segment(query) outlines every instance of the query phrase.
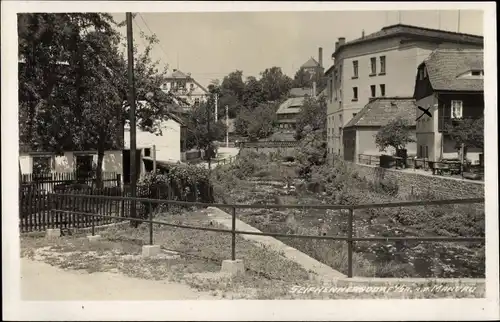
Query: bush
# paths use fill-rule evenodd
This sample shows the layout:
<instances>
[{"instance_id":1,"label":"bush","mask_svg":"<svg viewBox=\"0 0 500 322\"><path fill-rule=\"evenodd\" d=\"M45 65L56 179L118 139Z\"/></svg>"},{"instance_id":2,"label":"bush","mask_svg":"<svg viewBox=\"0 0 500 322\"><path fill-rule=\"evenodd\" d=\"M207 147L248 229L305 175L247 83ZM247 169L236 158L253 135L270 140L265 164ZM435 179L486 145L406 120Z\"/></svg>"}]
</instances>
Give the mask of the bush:
<instances>
[{"instance_id":1,"label":"bush","mask_svg":"<svg viewBox=\"0 0 500 322\"><path fill-rule=\"evenodd\" d=\"M155 173L148 173L138 182L138 195L147 198L156 198L176 200L192 202L198 202L213 203L213 189L210 181L208 169L203 168L195 165L177 164L173 164L167 167L163 166Z\"/></svg>"}]
</instances>

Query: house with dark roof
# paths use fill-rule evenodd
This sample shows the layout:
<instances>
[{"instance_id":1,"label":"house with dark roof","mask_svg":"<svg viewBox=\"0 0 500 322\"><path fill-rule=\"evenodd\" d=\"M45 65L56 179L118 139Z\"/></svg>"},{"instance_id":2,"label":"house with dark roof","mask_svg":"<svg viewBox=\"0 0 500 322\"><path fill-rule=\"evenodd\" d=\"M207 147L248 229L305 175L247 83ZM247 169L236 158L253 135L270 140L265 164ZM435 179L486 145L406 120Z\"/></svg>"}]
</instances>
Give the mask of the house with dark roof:
<instances>
[{"instance_id":1,"label":"house with dark roof","mask_svg":"<svg viewBox=\"0 0 500 322\"><path fill-rule=\"evenodd\" d=\"M360 37L353 39L339 37L335 45L335 50L332 56L334 63L326 72L328 94L327 101L327 127L331 130L328 139L328 149L330 154L343 154L342 128L348 124L354 113L359 113L370 100L376 97L407 97L412 96L414 91L416 67L436 49L482 49L484 40L482 36L460 33L401 24L384 27L371 33L360 32Z\"/></svg>"},{"instance_id":2,"label":"house with dark roof","mask_svg":"<svg viewBox=\"0 0 500 322\"><path fill-rule=\"evenodd\" d=\"M460 158L460 148L450 136L448 132L451 126L457 125L466 118L477 119L484 116L484 79L483 50L438 49L434 51L418 66L414 90L414 97L419 108L416 108L417 116L416 136L417 140L417 156L432 161L437 161L441 159ZM479 163L483 153L482 149L467 147L466 158L475 163ZM422 115L421 108L428 110L432 116Z\"/></svg>"},{"instance_id":3,"label":"house with dark roof","mask_svg":"<svg viewBox=\"0 0 500 322\"><path fill-rule=\"evenodd\" d=\"M280 105L276 113L277 117L278 128L283 129L295 129L296 120L298 115L300 112L305 100L306 96L301 97L295 97L289 98L284 102Z\"/></svg>"},{"instance_id":4,"label":"house with dark roof","mask_svg":"<svg viewBox=\"0 0 500 322\"><path fill-rule=\"evenodd\" d=\"M396 151L385 150L381 152L375 143L375 137L380 128L384 126L394 119L401 118L409 122L414 132L415 130L415 100L411 97L380 97L371 100L363 108L360 112L356 113L343 129L343 133L344 159L353 162L358 162L361 154L371 155L392 154ZM408 155L416 154L416 147L415 143L411 143L406 146Z\"/></svg>"}]
</instances>

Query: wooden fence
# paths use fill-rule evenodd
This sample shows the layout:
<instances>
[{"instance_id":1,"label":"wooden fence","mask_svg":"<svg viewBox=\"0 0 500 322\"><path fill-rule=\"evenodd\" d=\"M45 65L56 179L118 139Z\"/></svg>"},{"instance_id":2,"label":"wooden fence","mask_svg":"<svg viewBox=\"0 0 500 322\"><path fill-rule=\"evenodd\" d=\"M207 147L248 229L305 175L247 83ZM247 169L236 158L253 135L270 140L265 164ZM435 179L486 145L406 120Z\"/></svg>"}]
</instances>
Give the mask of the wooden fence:
<instances>
[{"instance_id":1,"label":"wooden fence","mask_svg":"<svg viewBox=\"0 0 500 322\"><path fill-rule=\"evenodd\" d=\"M36 174L30 173L21 175L20 187L25 186L30 186L42 191L51 192L58 186L74 183L78 183L90 186L91 187L95 187L96 181L96 177L94 173L85 173L70 172L66 173L58 173ZM104 187L113 187L121 184L121 175L113 172L102 172L102 179Z\"/></svg>"}]
</instances>

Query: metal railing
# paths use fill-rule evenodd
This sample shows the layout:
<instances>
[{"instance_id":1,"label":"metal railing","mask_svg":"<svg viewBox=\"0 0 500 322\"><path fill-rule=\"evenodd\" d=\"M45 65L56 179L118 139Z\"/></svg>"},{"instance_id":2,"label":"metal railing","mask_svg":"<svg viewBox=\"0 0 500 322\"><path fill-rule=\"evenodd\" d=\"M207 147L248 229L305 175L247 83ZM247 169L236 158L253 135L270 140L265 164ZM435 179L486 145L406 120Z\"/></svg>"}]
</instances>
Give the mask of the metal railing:
<instances>
[{"instance_id":1,"label":"metal railing","mask_svg":"<svg viewBox=\"0 0 500 322\"><path fill-rule=\"evenodd\" d=\"M153 224L169 226L179 228L229 233L232 235L231 250L232 260L236 260L236 235L252 235L306 239L313 239L343 241L347 242L348 254L348 277L353 277L353 249L355 241L405 241L428 242L485 242L485 237L444 237L440 236L426 237L411 236L403 237L355 237L353 231L354 211L359 209L405 207L414 206L434 206L456 204L465 204L484 203L484 198L457 199L439 200L410 201L374 204L346 205L285 205L271 204L257 205L208 203L140 198L129 198L110 196L93 196L70 194L54 194L58 197L69 198L75 198L71 204L78 202L87 202L90 197L92 200L129 201L133 206L137 203L147 204L148 219L132 218L123 215L119 217L110 217L116 220L126 220L149 223L149 243L153 245ZM347 210L348 219L347 236L326 236L257 232L242 231L236 230L236 209L324 209ZM231 209L231 229L224 229L193 226L169 223L153 219L152 204L162 204L182 206L227 208ZM62 212L74 215L107 218L111 216L95 214L84 211L61 210ZM92 220L92 235L96 234L94 220ZM56 209L52 211L61 212Z\"/></svg>"},{"instance_id":2,"label":"metal railing","mask_svg":"<svg viewBox=\"0 0 500 322\"><path fill-rule=\"evenodd\" d=\"M380 163L380 156L378 155L358 154L358 163L363 164L373 165L377 165L377 167Z\"/></svg>"}]
</instances>

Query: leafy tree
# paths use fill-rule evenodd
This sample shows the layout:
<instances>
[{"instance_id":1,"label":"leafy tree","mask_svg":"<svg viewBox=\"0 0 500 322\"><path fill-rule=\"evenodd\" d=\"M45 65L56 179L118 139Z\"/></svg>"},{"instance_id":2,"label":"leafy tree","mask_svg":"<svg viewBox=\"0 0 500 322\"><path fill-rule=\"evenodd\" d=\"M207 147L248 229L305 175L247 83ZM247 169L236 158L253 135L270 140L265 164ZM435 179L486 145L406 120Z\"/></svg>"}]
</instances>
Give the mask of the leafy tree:
<instances>
[{"instance_id":1,"label":"leafy tree","mask_svg":"<svg viewBox=\"0 0 500 322\"><path fill-rule=\"evenodd\" d=\"M323 97L317 98L307 97L304 101L304 103L300 112L297 117L296 124L296 129L295 138L300 141L306 134L305 128L309 125L310 130L314 131L319 130L326 132L327 107L326 103L326 99Z\"/></svg>"},{"instance_id":2,"label":"leafy tree","mask_svg":"<svg viewBox=\"0 0 500 322\"><path fill-rule=\"evenodd\" d=\"M213 110L213 98L211 98L205 103L203 103L194 107L187 118L187 130L186 145L188 149L195 148L202 149L206 151L213 147L213 140L223 140L226 132L226 127L222 120L215 123L213 111L207 110L211 107ZM211 119L210 128L210 133L208 127L208 118L210 114L210 121Z\"/></svg>"},{"instance_id":3,"label":"leafy tree","mask_svg":"<svg viewBox=\"0 0 500 322\"><path fill-rule=\"evenodd\" d=\"M250 109L254 109L255 108L265 101L262 85L255 77L251 76L246 79L245 86L242 101L242 105Z\"/></svg>"},{"instance_id":4,"label":"leafy tree","mask_svg":"<svg viewBox=\"0 0 500 322\"><path fill-rule=\"evenodd\" d=\"M276 120L276 108L275 104L269 103L263 103L254 109L244 108L242 110L235 120L235 129L238 134L249 137L247 138L252 141L267 137L273 133Z\"/></svg>"},{"instance_id":5,"label":"leafy tree","mask_svg":"<svg viewBox=\"0 0 500 322\"><path fill-rule=\"evenodd\" d=\"M452 125L447 125L446 130L447 128L448 133L457 143L457 145L461 145L462 143L467 147L471 147L475 148L484 149L484 116L477 119L467 119L461 120L458 124Z\"/></svg>"},{"instance_id":6,"label":"leafy tree","mask_svg":"<svg viewBox=\"0 0 500 322\"><path fill-rule=\"evenodd\" d=\"M300 68L296 73L294 77L293 83L293 87L296 88L312 88L314 79L311 74L302 68Z\"/></svg>"},{"instance_id":7,"label":"leafy tree","mask_svg":"<svg viewBox=\"0 0 500 322\"><path fill-rule=\"evenodd\" d=\"M29 14L19 14L19 56L24 62L19 74L20 92L20 127L22 140L33 148L59 153L65 150L80 150L97 149L98 161L96 170L98 185L101 184L103 158L105 149L120 149L123 145L123 125L128 116L128 88L127 60L120 47L123 42L122 36L115 28L124 24L115 22L110 15L98 13L54 14ZM166 70L159 71L157 62L152 61L150 55L152 45L157 42L156 38L143 36L149 42L146 50L140 54L135 47L135 86L138 99L144 98L148 92L155 94L150 98L152 104L137 106L136 115L139 126L153 132L158 131L162 119L168 118L168 108L171 98L157 91L163 81Z\"/></svg>"},{"instance_id":8,"label":"leafy tree","mask_svg":"<svg viewBox=\"0 0 500 322\"><path fill-rule=\"evenodd\" d=\"M240 69L230 73L229 75L225 76L221 84L221 88L223 93L227 92L231 92L236 97L238 101L242 101L245 88L245 84L243 81L243 73Z\"/></svg>"},{"instance_id":9,"label":"leafy tree","mask_svg":"<svg viewBox=\"0 0 500 322\"><path fill-rule=\"evenodd\" d=\"M283 96L287 94L291 88L292 84L292 79L283 73L280 67L271 67L262 72L260 81L262 88L265 101L277 101Z\"/></svg>"},{"instance_id":10,"label":"leafy tree","mask_svg":"<svg viewBox=\"0 0 500 322\"><path fill-rule=\"evenodd\" d=\"M407 144L415 141L412 134L411 127L408 121L401 118L396 118L384 126L379 130L375 136L375 144L379 147L380 151L384 151L388 147L392 147L396 150L404 149Z\"/></svg>"},{"instance_id":11,"label":"leafy tree","mask_svg":"<svg viewBox=\"0 0 500 322\"><path fill-rule=\"evenodd\" d=\"M299 142L299 144L296 149L296 159L298 163L298 173L301 178L310 179L313 168L325 164L327 159L327 151L326 132L322 129L313 130L311 126L307 125L303 131L303 136Z\"/></svg>"}]
</instances>

